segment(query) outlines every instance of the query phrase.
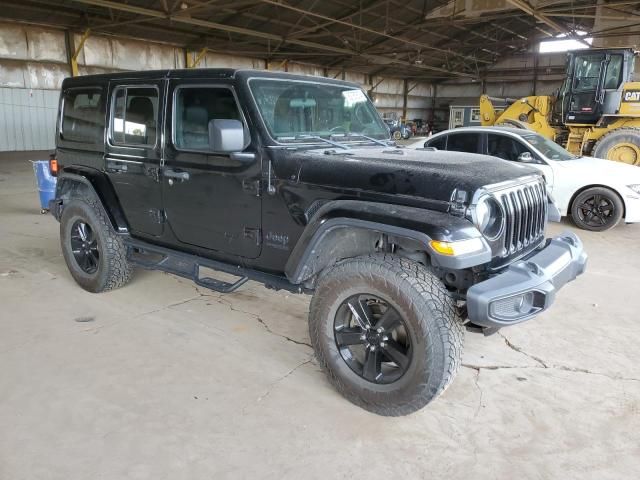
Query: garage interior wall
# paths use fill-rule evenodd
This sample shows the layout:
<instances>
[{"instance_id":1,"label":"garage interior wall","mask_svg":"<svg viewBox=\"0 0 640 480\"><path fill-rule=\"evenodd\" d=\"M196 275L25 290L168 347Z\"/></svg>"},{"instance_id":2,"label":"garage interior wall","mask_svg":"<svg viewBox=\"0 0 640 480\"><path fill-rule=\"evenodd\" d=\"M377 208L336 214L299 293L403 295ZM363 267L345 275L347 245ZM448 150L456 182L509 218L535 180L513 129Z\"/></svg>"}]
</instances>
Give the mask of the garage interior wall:
<instances>
[{"instance_id":1,"label":"garage interior wall","mask_svg":"<svg viewBox=\"0 0 640 480\"><path fill-rule=\"evenodd\" d=\"M417 80L371 76L361 73L287 61L266 63L264 59L222 55L215 53L206 53L197 68L223 67L278 70L307 75L316 75L347 80L360 84L371 96L382 115L388 118L431 119L447 121L449 105L459 98L477 97L484 92L494 96L518 97L532 94L533 88L531 73L535 69L539 74L535 82L537 94L548 94L559 86L562 76L555 71L564 66L564 55L541 56L536 61L533 54L510 58L492 66L485 82L449 81L435 85ZM2 106L0 117L0 151L50 149L54 147L55 118L61 82L70 72L65 31L14 23L0 23L0 102ZM178 46L124 38L94 35L88 37L78 58L80 75L132 70L171 69L185 67L185 49ZM72 44L79 45L81 34L75 32Z\"/></svg>"}]
</instances>

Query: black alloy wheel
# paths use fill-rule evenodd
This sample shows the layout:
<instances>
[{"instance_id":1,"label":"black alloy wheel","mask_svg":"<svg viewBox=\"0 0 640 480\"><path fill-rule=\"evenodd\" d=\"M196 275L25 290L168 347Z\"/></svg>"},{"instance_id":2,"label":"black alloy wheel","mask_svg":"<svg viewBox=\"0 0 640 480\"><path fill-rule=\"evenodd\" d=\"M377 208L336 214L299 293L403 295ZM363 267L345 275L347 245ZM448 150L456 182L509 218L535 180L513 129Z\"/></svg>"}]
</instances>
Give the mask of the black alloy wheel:
<instances>
[{"instance_id":1,"label":"black alloy wheel","mask_svg":"<svg viewBox=\"0 0 640 480\"><path fill-rule=\"evenodd\" d=\"M76 220L72 226L70 240L73 256L78 266L87 274L93 274L98 270L100 255L97 239L95 233L89 224L81 220Z\"/></svg>"},{"instance_id":2,"label":"black alloy wheel","mask_svg":"<svg viewBox=\"0 0 640 480\"><path fill-rule=\"evenodd\" d=\"M595 194L584 199L577 207L578 216L580 220L589 226L597 228L606 226L617 216L616 207L613 201L609 198L600 194Z\"/></svg>"},{"instance_id":3,"label":"black alloy wheel","mask_svg":"<svg viewBox=\"0 0 640 480\"><path fill-rule=\"evenodd\" d=\"M396 309L379 297L369 294L353 295L346 299L337 310L334 321L334 332L336 345L343 360L360 377L370 382L378 384L390 384L401 378L409 368L411 357L411 343L405 323Z\"/></svg>"},{"instance_id":4,"label":"black alloy wheel","mask_svg":"<svg viewBox=\"0 0 640 480\"><path fill-rule=\"evenodd\" d=\"M571 207L571 215L577 226L583 229L593 231L603 231L608 230L616 226L621 220L624 214L624 203L617 193L610 189L605 187L592 187L579 193L572 202Z\"/></svg>"}]
</instances>

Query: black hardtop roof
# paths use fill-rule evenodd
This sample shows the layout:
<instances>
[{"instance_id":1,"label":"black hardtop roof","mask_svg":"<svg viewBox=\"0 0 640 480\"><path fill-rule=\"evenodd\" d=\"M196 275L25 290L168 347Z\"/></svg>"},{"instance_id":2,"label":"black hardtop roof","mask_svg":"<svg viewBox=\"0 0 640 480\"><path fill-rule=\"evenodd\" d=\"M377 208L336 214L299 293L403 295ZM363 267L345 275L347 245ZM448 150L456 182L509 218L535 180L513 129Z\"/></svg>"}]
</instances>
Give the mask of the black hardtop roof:
<instances>
[{"instance_id":1,"label":"black hardtop roof","mask_svg":"<svg viewBox=\"0 0 640 480\"><path fill-rule=\"evenodd\" d=\"M196 68L192 69L175 69L119 72L79 76L65 78L62 87L66 88L76 86L83 86L91 84L113 81L173 78L231 79L238 78L242 80L254 77L313 82L328 83L360 88L359 84L331 78L316 76L302 75L264 70L250 69L216 68Z\"/></svg>"}]
</instances>

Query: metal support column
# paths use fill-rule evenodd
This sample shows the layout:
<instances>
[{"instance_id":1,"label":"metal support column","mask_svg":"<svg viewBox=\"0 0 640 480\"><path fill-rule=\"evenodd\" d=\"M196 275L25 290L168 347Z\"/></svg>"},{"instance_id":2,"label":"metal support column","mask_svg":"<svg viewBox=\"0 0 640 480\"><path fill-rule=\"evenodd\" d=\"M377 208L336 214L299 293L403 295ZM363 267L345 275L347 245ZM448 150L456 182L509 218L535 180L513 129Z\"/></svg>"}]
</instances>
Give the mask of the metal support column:
<instances>
[{"instance_id":1,"label":"metal support column","mask_svg":"<svg viewBox=\"0 0 640 480\"><path fill-rule=\"evenodd\" d=\"M537 91L538 76L539 56L539 52L537 48L534 54L534 65L533 80L532 91L532 95L535 96Z\"/></svg>"},{"instance_id":2,"label":"metal support column","mask_svg":"<svg viewBox=\"0 0 640 480\"><path fill-rule=\"evenodd\" d=\"M78 44L79 45L75 45L74 34L68 30L65 34L66 36L65 40L66 40L69 63L70 68L72 77L79 76L78 58L81 52L85 42L90 34L90 29L87 29L82 35Z\"/></svg>"},{"instance_id":3,"label":"metal support column","mask_svg":"<svg viewBox=\"0 0 640 480\"><path fill-rule=\"evenodd\" d=\"M186 63L187 68L196 68L200 62L204 57L208 51L209 50L205 47L204 47L197 53L195 57L193 57L193 53L189 51L187 51L187 65Z\"/></svg>"},{"instance_id":4,"label":"metal support column","mask_svg":"<svg viewBox=\"0 0 640 480\"><path fill-rule=\"evenodd\" d=\"M409 85L408 87L409 82L407 78L403 82L403 100L402 117L402 121L406 122L407 113L408 101Z\"/></svg>"}]
</instances>

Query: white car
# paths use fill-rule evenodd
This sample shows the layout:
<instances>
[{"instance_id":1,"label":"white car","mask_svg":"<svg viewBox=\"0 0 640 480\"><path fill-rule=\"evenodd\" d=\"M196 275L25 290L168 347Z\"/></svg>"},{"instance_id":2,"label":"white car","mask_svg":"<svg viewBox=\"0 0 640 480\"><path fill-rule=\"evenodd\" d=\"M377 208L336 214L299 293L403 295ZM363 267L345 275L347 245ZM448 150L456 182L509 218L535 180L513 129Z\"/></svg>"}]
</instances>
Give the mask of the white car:
<instances>
[{"instance_id":1,"label":"white car","mask_svg":"<svg viewBox=\"0 0 640 480\"><path fill-rule=\"evenodd\" d=\"M409 148L434 147L439 150L448 150L491 155L505 160L523 163L542 171L546 179L549 190L562 216L570 215L578 227L594 231L603 231L612 228L624 217L626 223L640 222L640 167L612 161L586 157L576 157L554 142L532 131L505 127L465 127L440 132L427 139L408 145Z\"/></svg>"}]
</instances>

